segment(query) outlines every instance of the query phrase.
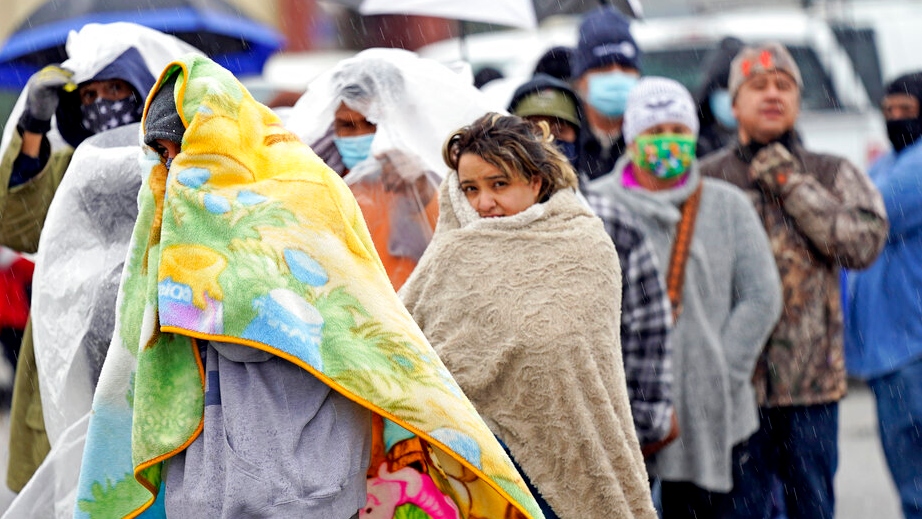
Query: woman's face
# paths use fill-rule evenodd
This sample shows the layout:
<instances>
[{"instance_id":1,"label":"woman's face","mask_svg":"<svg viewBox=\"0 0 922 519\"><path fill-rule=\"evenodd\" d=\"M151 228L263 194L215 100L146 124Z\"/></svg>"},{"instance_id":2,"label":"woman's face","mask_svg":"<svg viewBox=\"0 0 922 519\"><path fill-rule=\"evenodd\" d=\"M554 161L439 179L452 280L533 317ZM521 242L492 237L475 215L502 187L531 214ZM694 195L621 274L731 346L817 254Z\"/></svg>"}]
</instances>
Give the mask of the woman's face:
<instances>
[{"instance_id":1,"label":"woman's face","mask_svg":"<svg viewBox=\"0 0 922 519\"><path fill-rule=\"evenodd\" d=\"M521 176L511 177L498 168L482 159L478 154L466 153L460 156L458 164L458 173L460 186L468 201L481 217L491 217L512 216L528 208L537 202L542 180L534 176L530 182Z\"/></svg>"}]
</instances>

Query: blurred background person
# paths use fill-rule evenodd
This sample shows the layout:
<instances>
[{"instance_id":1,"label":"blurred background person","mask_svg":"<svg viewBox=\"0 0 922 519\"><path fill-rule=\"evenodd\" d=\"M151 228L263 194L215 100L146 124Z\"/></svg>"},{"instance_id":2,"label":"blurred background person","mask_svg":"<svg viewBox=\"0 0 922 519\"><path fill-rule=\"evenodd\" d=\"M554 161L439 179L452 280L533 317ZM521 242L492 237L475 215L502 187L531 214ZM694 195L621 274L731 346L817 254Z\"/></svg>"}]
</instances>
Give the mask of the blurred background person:
<instances>
[{"instance_id":1,"label":"blurred background person","mask_svg":"<svg viewBox=\"0 0 922 519\"><path fill-rule=\"evenodd\" d=\"M878 427L885 458L902 504L905 519L922 519L922 295L922 269L919 259L922 254L922 109L922 71L897 77L887 86L882 108L893 150L878 160L868 174L882 195L890 225L888 238L880 257L867 270L849 272L846 320L845 359L849 374L867 381L876 399Z\"/></svg>"},{"instance_id":2,"label":"blurred background person","mask_svg":"<svg viewBox=\"0 0 922 519\"><path fill-rule=\"evenodd\" d=\"M615 8L603 7L585 14L579 26L577 47L571 59L571 80L585 107L587 124L582 133L579 148L579 174L591 180L609 173L626 148L622 134L622 119L626 106L628 95L641 73L641 52L630 32L630 21Z\"/></svg>"},{"instance_id":3,"label":"blurred background person","mask_svg":"<svg viewBox=\"0 0 922 519\"><path fill-rule=\"evenodd\" d=\"M583 117L578 97L568 84L554 77L538 72L532 79L519 86L514 92L508 108L509 112L534 122L544 121L548 126L554 139L554 144L575 169L578 165L578 145Z\"/></svg>"},{"instance_id":4,"label":"blurred background person","mask_svg":"<svg viewBox=\"0 0 922 519\"><path fill-rule=\"evenodd\" d=\"M30 79L5 129L0 176L11 181L0 189L0 242L31 252L37 251L47 212L68 172L75 151L87 138L137 123L155 74L172 58L196 49L173 37L135 24L122 22L110 24L88 24L67 39L68 59L60 65L49 65ZM26 485L61 431L86 412L112 330L96 330L92 348L83 343L85 330L70 329L56 334L73 322L67 317L91 315L97 306L91 302L97 293L105 292L105 280L115 269L117 278L127 247L127 235L118 253L107 257L104 244L96 249L88 261L71 263L73 250L58 248L65 243L52 243L59 255L49 256L63 262L54 269L64 282L43 281L42 251L38 251L33 296L50 293L52 298L67 299L66 314L58 314L59 307L41 315L33 313L31 326L24 334L15 383L10 422L10 453L7 484L16 493ZM118 210L118 194L93 197L93 209L104 220L134 219ZM140 179L136 160L123 163L118 174L130 180ZM102 172L112 156L95 149L99 154L87 160ZM52 437L47 436L43 395L49 406L46 416L69 418L54 421ZM104 304L114 304L114 287L110 287ZM90 239L79 247L93 248L99 241ZM136 139L127 143L136 154ZM49 375L47 381L38 377L40 371ZM105 185L116 190L119 183Z\"/></svg>"},{"instance_id":5,"label":"blurred background person","mask_svg":"<svg viewBox=\"0 0 922 519\"><path fill-rule=\"evenodd\" d=\"M585 518L603 514L620 517L655 518L642 456L633 427L621 360L618 319L621 292L617 255L599 221L577 197L577 178L571 166L554 147L548 129L517 117L491 113L454 132L445 143L444 158L451 171L441 187L441 210L436 235L416 270L399 295L451 373L521 468L547 518Z\"/></svg>"},{"instance_id":6,"label":"blurred background person","mask_svg":"<svg viewBox=\"0 0 922 519\"><path fill-rule=\"evenodd\" d=\"M3 149L3 157L0 169L8 180L0 189L2 205L0 238L7 246L25 252L35 252L47 208L65 172L74 149L88 136L126 124L139 121L145 96L154 80L137 48L129 48L96 67L90 74L82 70L79 76L74 69L78 64L72 61L63 65L49 65L30 78L25 90L25 105L16 122L10 120L14 129L10 142ZM54 150L47 135L52 129L52 119L66 145Z\"/></svg>"},{"instance_id":7,"label":"blurred background person","mask_svg":"<svg viewBox=\"0 0 922 519\"><path fill-rule=\"evenodd\" d=\"M556 46L547 50L538 60L532 75L545 74L565 82L569 82L572 76L572 62L575 49L567 46Z\"/></svg>"},{"instance_id":8,"label":"blurred background person","mask_svg":"<svg viewBox=\"0 0 922 519\"><path fill-rule=\"evenodd\" d=\"M28 320L34 264L32 260L9 248L0 246L0 341L6 360L15 368L25 328ZM8 406L12 387L0 387L0 391L6 395L0 400L0 408Z\"/></svg>"},{"instance_id":9,"label":"blurred background person","mask_svg":"<svg viewBox=\"0 0 922 519\"><path fill-rule=\"evenodd\" d=\"M674 324L670 338L676 376L674 398L681 440L668 444L651 459L650 474L662 481L662 510L664 519L704 517L733 517L736 505L728 494L740 478L740 461L747 459L746 439L758 429L758 416L751 376L763 342L777 321L781 304L780 284L767 237L751 205L742 192L726 183L702 178L694 152L698 120L691 94L675 80L647 76L631 91L624 118L624 134L629 152L618 161L613 173L588 185L590 197L622 205L634 214L652 243L659 263L664 265Z\"/></svg>"},{"instance_id":10,"label":"blurred background person","mask_svg":"<svg viewBox=\"0 0 922 519\"><path fill-rule=\"evenodd\" d=\"M744 45L741 39L726 36L704 60L702 80L694 96L698 111L700 128L696 152L698 158L725 146L736 137L737 122L733 113L732 102L728 89L728 81L731 61Z\"/></svg>"},{"instance_id":11,"label":"blurred background person","mask_svg":"<svg viewBox=\"0 0 922 519\"><path fill-rule=\"evenodd\" d=\"M431 239L438 212L438 188L444 167L438 159L441 143L452 130L486 113L492 105L482 93L456 73L434 61L420 58L411 52L395 49L369 49L341 62L330 71L315 79L289 115L287 125L346 181L359 203L377 250L395 288L399 289L410 274Z\"/></svg>"},{"instance_id":12,"label":"blurred background person","mask_svg":"<svg viewBox=\"0 0 922 519\"><path fill-rule=\"evenodd\" d=\"M33 354L19 363L22 369L35 375L37 387L23 386L27 378L21 378L17 387L17 404L24 401L22 395L34 394L26 424L33 429L41 429L47 436L47 442L32 444L26 453L14 455L19 459L33 453L40 464L36 470L27 464L10 464L10 474L27 481L9 510L12 517L63 517L72 515L74 490L92 396L112 337L117 290L137 213L137 201L141 180L138 164L138 123L133 123L89 137L76 150L48 211L37 253L30 334ZM23 448L22 440L15 447Z\"/></svg>"},{"instance_id":13,"label":"blurred background person","mask_svg":"<svg viewBox=\"0 0 922 519\"><path fill-rule=\"evenodd\" d=\"M501 70L491 66L487 66L480 69L474 76L474 85L477 89L481 89L486 85L492 81L505 78L505 77Z\"/></svg>"},{"instance_id":14,"label":"blurred background person","mask_svg":"<svg viewBox=\"0 0 922 519\"><path fill-rule=\"evenodd\" d=\"M668 347L667 337L671 326L670 306L659 267L650 244L631 215L616 204L595 204L591 198L589 203L602 217L619 257L622 293L620 323L621 350L629 398L636 432L644 455L648 456L677 437L678 429L674 417L672 394L673 375L671 353ZM536 123L543 122L549 126L555 147L576 167L575 152L581 126L580 102L568 85L550 76L540 73L517 89L509 106L509 112Z\"/></svg>"},{"instance_id":15,"label":"blurred background person","mask_svg":"<svg viewBox=\"0 0 922 519\"><path fill-rule=\"evenodd\" d=\"M786 513L792 519L833 519L835 506L834 479L838 464L839 403L847 391L843 351L840 268L865 268L875 260L887 238L887 218L880 195L867 176L845 158L807 151L794 130L800 111L802 80L799 68L788 50L777 41L742 49L732 61L728 84L738 125L737 140L702 160L703 175L728 181L747 193L769 236L785 296L782 316L764 345L753 379L760 408L760 429L749 440L749 462L742 481L733 488L733 499L746 504L739 517L765 518L772 512L772 489L777 479L782 483Z\"/></svg>"}]
</instances>

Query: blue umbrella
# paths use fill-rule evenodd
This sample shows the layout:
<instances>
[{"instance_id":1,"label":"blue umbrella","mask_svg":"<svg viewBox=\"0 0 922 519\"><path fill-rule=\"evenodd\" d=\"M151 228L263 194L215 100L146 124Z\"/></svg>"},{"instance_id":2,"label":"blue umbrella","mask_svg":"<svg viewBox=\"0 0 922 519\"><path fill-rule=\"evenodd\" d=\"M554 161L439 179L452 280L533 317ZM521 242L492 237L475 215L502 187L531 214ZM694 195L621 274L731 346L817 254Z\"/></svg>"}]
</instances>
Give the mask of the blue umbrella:
<instances>
[{"instance_id":1,"label":"blue umbrella","mask_svg":"<svg viewBox=\"0 0 922 519\"><path fill-rule=\"evenodd\" d=\"M249 18L224 0L71 0L66 2L50 1L41 6L19 25L0 50L0 88L20 89L37 70L50 63L60 63L66 59L65 43L69 32L90 23L132 22L174 35L196 47L236 75L240 76L260 74L267 59L282 47L283 39L277 30Z\"/></svg>"}]
</instances>

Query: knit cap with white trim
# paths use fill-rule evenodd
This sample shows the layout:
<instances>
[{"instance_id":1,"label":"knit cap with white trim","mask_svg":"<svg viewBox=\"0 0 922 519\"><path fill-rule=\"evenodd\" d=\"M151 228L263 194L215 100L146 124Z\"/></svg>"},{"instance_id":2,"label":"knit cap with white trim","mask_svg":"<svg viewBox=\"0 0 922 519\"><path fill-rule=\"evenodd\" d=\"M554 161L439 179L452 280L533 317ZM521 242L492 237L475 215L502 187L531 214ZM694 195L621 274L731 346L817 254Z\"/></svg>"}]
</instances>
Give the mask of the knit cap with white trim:
<instances>
[{"instance_id":1,"label":"knit cap with white trim","mask_svg":"<svg viewBox=\"0 0 922 519\"><path fill-rule=\"evenodd\" d=\"M696 136L699 130L699 123L696 106L688 90L681 84L674 80L662 77L647 76L642 78L629 93L626 110L624 114L622 131L626 144L632 143L639 134L656 125L664 123L681 123L691 129Z\"/></svg>"}]
</instances>

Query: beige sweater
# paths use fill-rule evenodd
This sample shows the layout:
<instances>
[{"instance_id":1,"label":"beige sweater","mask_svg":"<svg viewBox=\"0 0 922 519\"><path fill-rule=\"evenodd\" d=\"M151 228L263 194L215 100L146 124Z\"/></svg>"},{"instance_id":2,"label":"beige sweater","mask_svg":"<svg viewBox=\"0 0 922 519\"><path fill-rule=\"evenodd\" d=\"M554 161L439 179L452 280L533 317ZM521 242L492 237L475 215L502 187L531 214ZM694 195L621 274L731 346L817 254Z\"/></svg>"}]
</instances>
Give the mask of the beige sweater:
<instances>
[{"instance_id":1,"label":"beige sweater","mask_svg":"<svg viewBox=\"0 0 922 519\"><path fill-rule=\"evenodd\" d=\"M572 190L563 191L517 215L498 219L479 219L458 190L456 173L451 173L442 186L440 217L432 242L399 295L452 374L496 435L509 446L513 456L560 518L655 518L644 463L632 423L620 351L620 269L613 245L600 220L581 204Z\"/></svg>"}]
</instances>

